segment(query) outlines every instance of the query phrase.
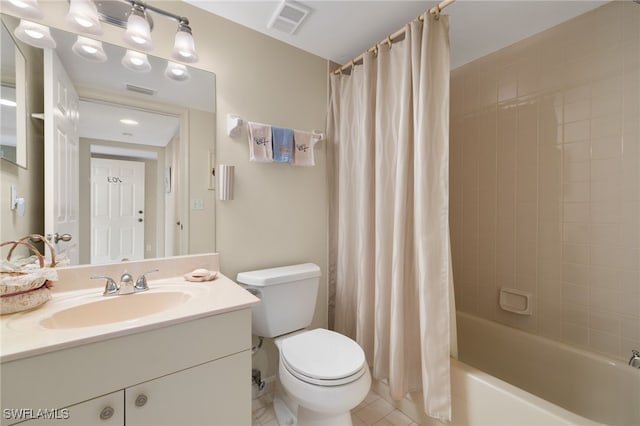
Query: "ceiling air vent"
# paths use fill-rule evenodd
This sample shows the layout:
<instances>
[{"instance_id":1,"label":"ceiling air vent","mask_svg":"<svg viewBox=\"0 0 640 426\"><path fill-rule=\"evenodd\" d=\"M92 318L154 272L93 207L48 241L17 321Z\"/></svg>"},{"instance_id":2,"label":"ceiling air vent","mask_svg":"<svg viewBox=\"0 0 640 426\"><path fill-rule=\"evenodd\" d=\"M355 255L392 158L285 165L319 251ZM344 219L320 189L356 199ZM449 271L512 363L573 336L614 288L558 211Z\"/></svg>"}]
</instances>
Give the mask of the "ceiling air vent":
<instances>
[{"instance_id":1,"label":"ceiling air vent","mask_svg":"<svg viewBox=\"0 0 640 426\"><path fill-rule=\"evenodd\" d=\"M154 96L157 92L156 90L126 83L125 86L126 90L133 92L150 96Z\"/></svg>"},{"instance_id":2,"label":"ceiling air vent","mask_svg":"<svg viewBox=\"0 0 640 426\"><path fill-rule=\"evenodd\" d=\"M269 22L268 27L291 35L295 33L298 28L310 12L310 9L296 2L290 1L284 1L279 4L277 9Z\"/></svg>"}]
</instances>

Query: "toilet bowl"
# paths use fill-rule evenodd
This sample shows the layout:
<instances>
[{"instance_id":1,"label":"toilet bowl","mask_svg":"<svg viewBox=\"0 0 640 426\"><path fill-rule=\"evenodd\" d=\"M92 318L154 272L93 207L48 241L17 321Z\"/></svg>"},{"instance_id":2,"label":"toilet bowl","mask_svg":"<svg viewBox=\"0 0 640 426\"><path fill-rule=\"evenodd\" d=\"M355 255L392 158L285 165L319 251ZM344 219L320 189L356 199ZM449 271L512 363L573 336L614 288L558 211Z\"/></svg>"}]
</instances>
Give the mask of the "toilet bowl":
<instances>
[{"instance_id":1,"label":"toilet bowl","mask_svg":"<svg viewBox=\"0 0 640 426\"><path fill-rule=\"evenodd\" d=\"M363 350L355 341L341 334L324 329L306 330L313 317L321 269L316 264L308 263L239 273L236 279L246 289L261 299L261 303L252 307L252 326L254 335L273 338L279 353L279 369L274 400L274 409L280 425L306 425L351 426L350 410L363 401L371 387L371 378Z\"/></svg>"},{"instance_id":2,"label":"toilet bowl","mask_svg":"<svg viewBox=\"0 0 640 426\"><path fill-rule=\"evenodd\" d=\"M351 425L350 411L363 401L371 387L371 376L362 350L358 344L347 337L335 332L323 329L316 329L276 339L276 345L279 351L279 367L278 378L285 395L275 394L274 403L278 407L280 397L289 409L289 413L275 409L280 424L319 425Z\"/></svg>"}]
</instances>

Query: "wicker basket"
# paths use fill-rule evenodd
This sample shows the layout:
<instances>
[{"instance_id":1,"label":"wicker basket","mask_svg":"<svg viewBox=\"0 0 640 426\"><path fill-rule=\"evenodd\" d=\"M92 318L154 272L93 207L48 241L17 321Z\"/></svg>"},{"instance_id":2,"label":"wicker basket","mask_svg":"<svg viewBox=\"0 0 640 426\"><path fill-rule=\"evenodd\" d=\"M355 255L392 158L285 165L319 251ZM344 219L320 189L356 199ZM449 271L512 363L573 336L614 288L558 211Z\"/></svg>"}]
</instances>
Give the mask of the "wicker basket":
<instances>
[{"instance_id":1,"label":"wicker basket","mask_svg":"<svg viewBox=\"0 0 640 426\"><path fill-rule=\"evenodd\" d=\"M35 308L47 302L51 297L49 288L57 278L57 272L53 268L56 264L55 251L49 242L42 236L33 234L21 238L17 240L0 243L0 247L11 246L6 259L0 270L0 315L10 314ZM51 252L51 262L47 265L43 256L28 240L42 240ZM33 253L32 257L26 259L12 260L13 251L19 246L25 246Z\"/></svg>"}]
</instances>

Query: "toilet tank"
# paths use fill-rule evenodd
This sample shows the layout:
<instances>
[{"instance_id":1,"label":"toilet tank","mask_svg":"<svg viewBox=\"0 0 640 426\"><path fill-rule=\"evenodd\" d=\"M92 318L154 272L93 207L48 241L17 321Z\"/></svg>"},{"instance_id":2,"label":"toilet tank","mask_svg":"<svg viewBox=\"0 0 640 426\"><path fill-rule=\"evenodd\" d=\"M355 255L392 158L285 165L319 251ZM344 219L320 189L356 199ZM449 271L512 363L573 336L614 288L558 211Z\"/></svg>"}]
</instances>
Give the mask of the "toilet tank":
<instances>
[{"instance_id":1,"label":"toilet tank","mask_svg":"<svg viewBox=\"0 0 640 426\"><path fill-rule=\"evenodd\" d=\"M253 334L264 337L275 337L307 327L311 323L314 313L319 281L321 275L320 268L311 262L297 265L286 266L238 273L236 280L243 287L261 299L261 303L252 306L252 322Z\"/></svg>"}]
</instances>

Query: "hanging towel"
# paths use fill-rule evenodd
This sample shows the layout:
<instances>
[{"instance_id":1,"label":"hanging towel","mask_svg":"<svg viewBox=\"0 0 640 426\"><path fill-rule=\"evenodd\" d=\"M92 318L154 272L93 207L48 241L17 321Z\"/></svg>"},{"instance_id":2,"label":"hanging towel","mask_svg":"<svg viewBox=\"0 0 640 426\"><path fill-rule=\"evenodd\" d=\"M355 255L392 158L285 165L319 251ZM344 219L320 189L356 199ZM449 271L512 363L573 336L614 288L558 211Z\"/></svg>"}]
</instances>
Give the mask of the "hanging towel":
<instances>
[{"instance_id":1,"label":"hanging towel","mask_svg":"<svg viewBox=\"0 0 640 426\"><path fill-rule=\"evenodd\" d=\"M273 126L272 129L273 151L273 161L281 163L289 163L293 161L293 130L288 128L282 128Z\"/></svg>"},{"instance_id":2,"label":"hanging towel","mask_svg":"<svg viewBox=\"0 0 640 426\"><path fill-rule=\"evenodd\" d=\"M321 134L298 130L294 130L294 143L295 147L294 152L294 165L299 166L315 166L314 153L314 145L322 139L323 135Z\"/></svg>"},{"instance_id":3,"label":"hanging towel","mask_svg":"<svg viewBox=\"0 0 640 426\"><path fill-rule=\"evenodd\" d=\"M248 122L248 131L250 151L250 161L259 162L273 162L272 137L272 130L270 125L252 122Z\"/></svg>"}]
</instances>

